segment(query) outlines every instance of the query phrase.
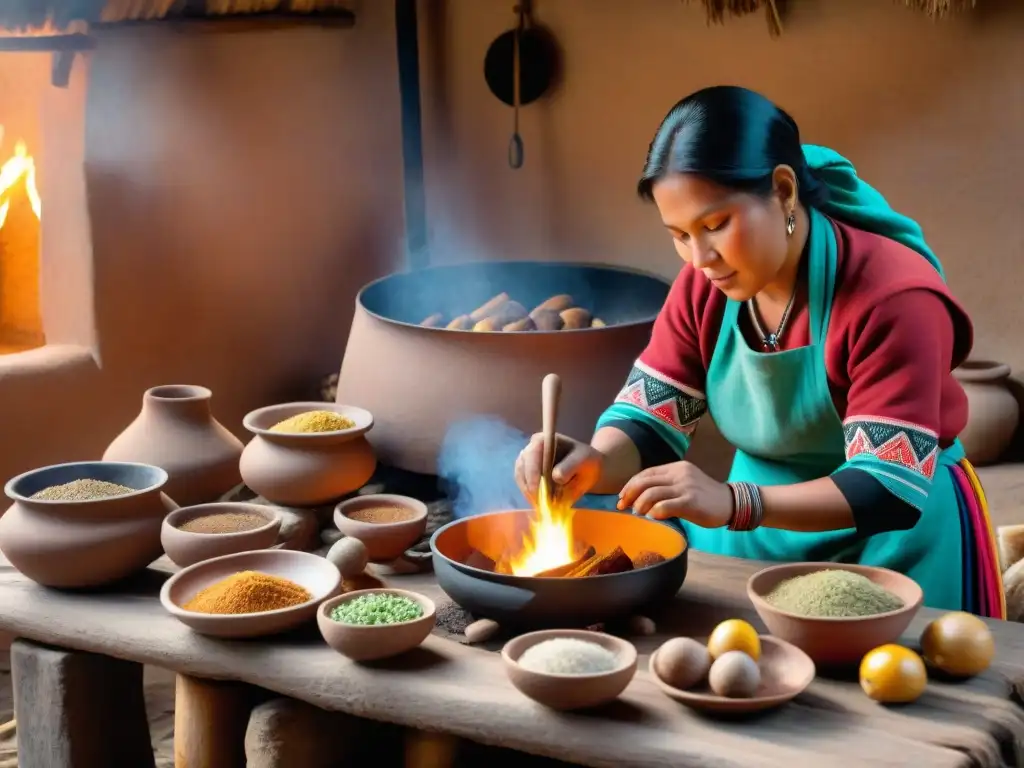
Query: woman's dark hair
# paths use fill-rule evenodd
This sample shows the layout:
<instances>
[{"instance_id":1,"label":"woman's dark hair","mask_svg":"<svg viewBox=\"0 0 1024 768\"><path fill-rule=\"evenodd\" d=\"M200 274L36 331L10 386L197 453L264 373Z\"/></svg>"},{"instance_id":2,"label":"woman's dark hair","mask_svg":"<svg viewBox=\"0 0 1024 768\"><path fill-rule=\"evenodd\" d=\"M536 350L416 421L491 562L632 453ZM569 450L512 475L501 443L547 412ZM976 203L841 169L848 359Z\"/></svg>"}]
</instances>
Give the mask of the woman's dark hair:
<instances>
[{"instance_id":1,"label":"woman's dark hair","mask_svg":"<svg viewBox=\"0 0 1024 768\"><path fill-rule=\"evenodd\" d=\"M738 86L715 86L697 91L675 104L660 125L650 145L643 173L637 189L641 199L653 201L653 184L670 174L689 173L699 175L723 186L749 193L767 195L772 190L772 174L778 165L789 165L796 174L800 201L805 205L819 206L827 200L827 188L813 176L805 161L797 124L788 114L762 95Z\"/></svg>"}]
</instances>

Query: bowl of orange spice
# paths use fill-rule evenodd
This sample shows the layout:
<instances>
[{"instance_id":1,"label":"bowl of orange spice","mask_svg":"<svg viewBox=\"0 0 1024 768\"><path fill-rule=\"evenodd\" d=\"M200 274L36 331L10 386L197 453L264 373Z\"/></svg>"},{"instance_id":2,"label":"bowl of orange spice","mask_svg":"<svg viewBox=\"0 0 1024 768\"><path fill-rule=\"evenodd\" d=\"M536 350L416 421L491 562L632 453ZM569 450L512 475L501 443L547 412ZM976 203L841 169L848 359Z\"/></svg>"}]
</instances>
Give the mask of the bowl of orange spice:
<instances>
[{"instance_id":1,"label":"bowl of orange spice","mask_svg":"<svg viewBox=\"0 0 1024 768\"><path fill-rule=\"evenodd\" d=\"M173 616L199 634L225 638L247 638L267 636L290 630L314 618L321 602L337 593L341 586L341 574L331 562L317 555L300 551L268 549L231 554L199 562L178 572L165 582L160 593L161 605Z\"/></svg>"},{"instance_id":2,"label":"bowl of orange spice","mask_svg":"<svg viewBox=\"0 0 1024 768\"><path fill-rule=\"evenodd\" d=\"M335 525L341 533L361 541L366 546L370 562L385 563L398 559L425 534L427 522L427 506L415 498L391 494L367 494L344 501L336 506L334 516Z\"/></svg>"}]
</instances>

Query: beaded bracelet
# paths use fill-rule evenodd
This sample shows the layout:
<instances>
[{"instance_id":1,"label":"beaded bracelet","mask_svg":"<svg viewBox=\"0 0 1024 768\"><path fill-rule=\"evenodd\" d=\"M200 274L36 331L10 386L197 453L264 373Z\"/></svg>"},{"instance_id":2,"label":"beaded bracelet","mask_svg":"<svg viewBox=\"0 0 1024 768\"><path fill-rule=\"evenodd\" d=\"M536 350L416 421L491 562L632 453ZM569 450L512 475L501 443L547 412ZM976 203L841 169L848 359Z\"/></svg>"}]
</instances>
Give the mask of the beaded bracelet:
<instances>
[{"instance_id":1,"label":"beaded bracelet","mask_svg":"<svg viewBox=\"0 0 1024 768\"><path fill-rule=\"evenodd\" d=\"M760 526L763 516L763 505L760 490L757 485L744 482L727 483L734 494L734 509L732 517L728 525L728 529L734 531L752 531Z\"/></svg>"}]
</instances>

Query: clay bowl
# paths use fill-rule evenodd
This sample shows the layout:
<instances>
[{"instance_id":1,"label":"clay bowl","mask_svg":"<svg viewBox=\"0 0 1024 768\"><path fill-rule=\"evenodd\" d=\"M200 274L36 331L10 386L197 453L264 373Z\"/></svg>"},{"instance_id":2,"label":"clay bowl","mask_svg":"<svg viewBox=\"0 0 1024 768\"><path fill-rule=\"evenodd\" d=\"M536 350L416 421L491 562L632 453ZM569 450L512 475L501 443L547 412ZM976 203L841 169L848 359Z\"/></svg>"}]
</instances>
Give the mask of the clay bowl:
<instances>
[{"instance_id":1,"label":"clay bowl","mask_svg":"<svg viewBox=\"0 0 1024 768\"><path fill-rule=\"evenodd\" d=\"M702 687L691 690L678 689L665 682L656 671L657 650L649 659L649 672L657 687L669 697L696 710L715 713L743 714L775 708L795 698L810 685L816 674L815 664L807 654L789 643L771 636L761 636L762 654L759 663L762 682L752 698L732 698L717 695L710 691L705 681Z\"/></svg>"},{"instance_id":2,"label":"clay bowl","mask_svg":"<svg viewBox=\"0 0 1024 768\"><path fill-rule=\"evenodd\" d=\"M244 483L268 501L284 506L307 507L329 503L361 487L369 480L376 468L376 456L364 435L373 427L373 417L367 410L351 406L320 402L295 402L264 407L248 413L243 420L244 427L254 435L243 451L239 466ZM355 424L353 428L328 432L289 434L269 431L271 427L283 420L302 413L317 410L333 411L351 419Z\"/></svg>"},{"instance_id":3,"label":"clay bowl","mask_svg":"<svg viewBox=\"0 0 1024 768\"><path fill-rule=\"evenodd\" d=\"M336 506L334 514L335 525L341 533L361 541L366 546L371 562L386 563L397 559L423 536L427 522L427 506L422 502L410 497L388 494L359 496L342 502ZM371 522L355 519L351 514L382 507L397 507L408 512L408 519L392 522Z\"/></svg>"},{"instance_id":4,"label":"clay bowl","mask_svg":"<svg viewBox=\"0 0 1024 768\"><path fill-rule=\"evenodd\" d=\"M63 588L88 588L114 583L144 569L162 553L160 534L162 519L178 506L161 491L169 477L162 468L140 463L90 461L55 465L29 471L10 480L5 487L5 493L14 502L0 518L0 550L13 566L29 579L50 587ZM31 496L44 489L82 479L105 481L136 489L127 494L90 500L68 501L32 500Z\"/></svg>"},{"instance_id":5,"label":"clay bowl","mask_svg":"<svg viewBox=\"0 0 1024 768\"><path fill-rule=\"evenodd\" d=\"M164 550L170 560L180 567L186 567L200 561L235 553L269 548L276 543L281 525L281 516L277 511L264 505L246 503L220 502L180 508L169 514L163 521L161 532L161 541ZM205 533L182 530L181 526L195 519L209 515L233 513L251 514L260 516L265 522L259 527L240 531L213 533Z\"/></svg>"},{"instance_id":6,"label":"clay bowl","mask_svg":"<svg viewBox=\"0 0 1024 768\"><path fill-rule=\"evenodd\" d=\"M630 642L604 633L581 630L556 629L538 631L519 636L506 643L501 653L509 679L516 688L527 697L551 709L562 710L582 709L601 705L616 699L625 689L633 678L637 667L637 651ZM556 674L533 671L520 666L519 659L531 647L544 641L559 638L572 638L596 643L616 654L619 664L611 671L593 674Z\"/></svg>"},{"instance_id":7,"label":"clay bowl","mask_svg":"<svg viewBox=\"0 0 1024 768\"><path fill-rule=\"evenodd\" d=\"M667 559L656 565L627 572L582 578L530 577L501 574L466 564L474 550L494 559L500 552L517 551L534 512L528 510L515 510L476 515L451 522L435 531L430 541L434 571L440 587L452 600L479 618L492 618L504 627L533 628L580 627L649 612L676 595L687 573L687 547L684 535L674 526L626 513L591 509L576 509L572 520L574 537L602 552L609 552L619 545L634 560L643 551L657 552Z\"/></svg>"},{"instance_id":8,"label":"clay bowl","mask_svg":"<svg viewBox=\"0 0 1024 768\"><path fill-rule=\"evenodd\" d=\"M289 630L312 619L320 603L335 594L341 585L341 576L337 568L327 560L317 555L300 551L267 549L231 554L199 562L180 571L165 582L160 593L161 604L170 614L199 634L224 638L248 638L268 636ZM286 578L302 586L313 595L309 601L292 607L255 613L228 615L203 613L185 610L182 606L203 589L235 573L251 570Z\"/></svg>"},{"instance_id":9,"label":"clay bowl","mask_svg":"<svg viewBox=\"0 0 1024 768\"><path fill-rule=\"evenodd\" d=\"M367 589L350 592L333 598L322 603L317 613L317 624L324 639L331 648L354 661L374 661L399 655L419 646L429 636L435 625L435 605L430 599L417 593L398 589ZM399 595L419 603L423 610L423 616L410 621L387 625L354 625L341 623L330 618L331 612L340 605L365 595L383 593Z\"/></svg>"},{"instance_id":10,"label":"clay bowl","mask_svg":"<svg viewBox=\"0 0 1024 768\"><path fill-rule=\"evenodd\" d=\"M923 592L919 585L909 577L888 569L858 565L820 562L782 564L766 568L751 576L747 585L747 593L757 613L772 635L789 642L807 653L816 664L834 666L858 664L867 652L881 645L898 641L923 603ZM904 608L867 617L845 618L828 618L806 617L780 610L763 599L780 581L826 569L850 571L864 576L898 596L904 601Z\"/></svg>"}]
</instances>

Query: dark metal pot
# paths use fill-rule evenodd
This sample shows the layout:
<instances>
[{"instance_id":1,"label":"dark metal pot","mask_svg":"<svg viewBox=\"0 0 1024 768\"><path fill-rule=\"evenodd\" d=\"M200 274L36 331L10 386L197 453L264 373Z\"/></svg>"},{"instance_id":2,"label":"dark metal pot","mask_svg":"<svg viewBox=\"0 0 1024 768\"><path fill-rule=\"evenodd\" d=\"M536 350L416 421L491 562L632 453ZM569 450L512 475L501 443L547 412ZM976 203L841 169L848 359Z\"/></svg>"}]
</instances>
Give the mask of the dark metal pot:
<instances>
[{"instance_id":1,"label":"dark metal pot","mask_svg":"<svg viewBox=\"0 0 1024 768\"><path fill-rule=\"evenodd\" d=\"M540 383L546 373L559 373L564 388L558 421L561 431L585 440L590 437L598 416L614 399L635 360L649 340L652 324L668 294L669 284L660 277L613 266L521 261L517 262L487 262L437 267L391 275L367 285L359 294L337 389L337 401L368 409L374 415L375 427L367 436L383 463L413 472L438 474L437 461L446 432L458 420L478 416L496 416L527 434L540 430ZM568 294L607 324L605 328L515 333L462 331L419 326L420 321L438 311L450 316L469 313L502 291L529 309L556 294Z\"/></svg>"},{"instance_id":2,"label":"dark metal pot","mask_svg":"<svg viewBox=\"0 0 1024 768\"><path fill-rule=\"evenodd\" d=\"M687 546L682 531L670 525L620 512L578 509L573 520L574 536L602 553L620 546L633 559L642 551L655 551L668 558L660 564L623 573L581 578L547 578L515 576L495 573L463 564L474 549L493 558L506 547L517 549L531 512L522 510L487 513L451 522L437 530L430 540L434 570L440 587L450 598L475 616L494 619L504 626L533 627L579 627L644 613L675 596L684 581L687 570Z\"/></svg>"}]
</instances>

